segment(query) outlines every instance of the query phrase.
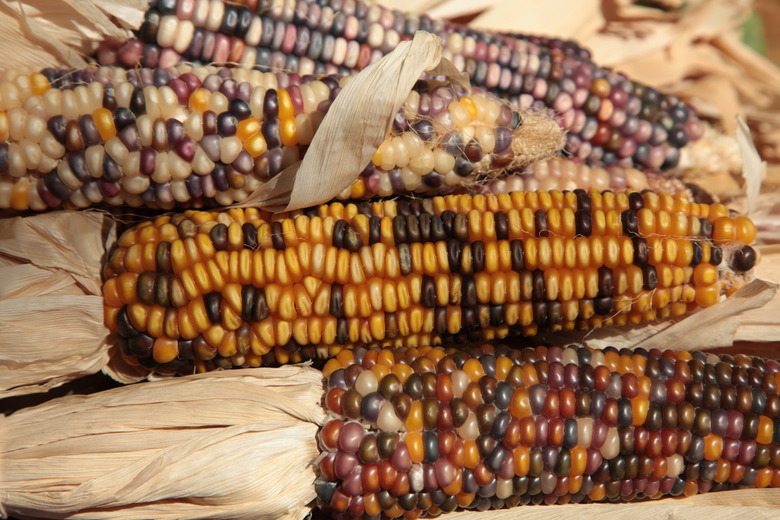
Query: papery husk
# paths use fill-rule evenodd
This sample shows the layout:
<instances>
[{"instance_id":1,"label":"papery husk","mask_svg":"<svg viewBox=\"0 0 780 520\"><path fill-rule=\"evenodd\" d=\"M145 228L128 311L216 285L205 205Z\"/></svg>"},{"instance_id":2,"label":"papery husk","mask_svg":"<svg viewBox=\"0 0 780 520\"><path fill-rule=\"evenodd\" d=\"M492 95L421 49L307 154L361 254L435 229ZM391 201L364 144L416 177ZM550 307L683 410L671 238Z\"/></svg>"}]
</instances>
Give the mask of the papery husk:
<instances>
[{"instance_id":1,"label":"papery husk","mask_svg":"<svg viewBox=\"0 0 780 520\"><path fill-rule=\"evenodd\" d=\"M30 67L39 69L47 67L82 67L87 64L86 57L96 49L99 42L107 38L128 39L131 35L130 30L141 27L148 4L148 0L59 0L55 2L48 0L10 0L0 3L0 68Z\"/></svg>"},{"instance_id":2,"label":"papery husk","mask_svg":"<svg viewBox=\"0 0 780 520\"><path fill-rule=\"evenodd\" d=\"M30 217L7 218L0 220L0 343L0 397L43 391L78 377L100 371L108 360L108 331L103 324L103 301L101 289L101 270L107 250L116 240L115 222L107 215L99 212L83 213L54 212Z\"/></svg>"},{"instance_id":3,"label":"papery husk","mask_svg":"<svg viewBox=\"0 0 780 520\"><path fill-rule=\"evenodd\" d=\"M63 397L0 418L0 511L18 518L118 519L127 520L204 519L301 520L309 513L309 505L316 497L314 489L315 471L313 464L318 454L316 434L325 417L320 404L323 392L322 373L304 365L217 372L123 387L95 394Z\"/></svg>"},{"instance_id":4,"label":"papery husk","mask_svg":"<svg viewBox=\"0 0 780 520\"><path fill-rule=\"evenodd\" d=\"M735 336L735 340L755 342L780 341L780 295L775 294L773 298L764 306L745 313L741 318L741 323ZM755 274L765 280L772 280L780 283L780 244L774 244L760 247L761 263L755 267Z\"/></svg>"}]
</instances>

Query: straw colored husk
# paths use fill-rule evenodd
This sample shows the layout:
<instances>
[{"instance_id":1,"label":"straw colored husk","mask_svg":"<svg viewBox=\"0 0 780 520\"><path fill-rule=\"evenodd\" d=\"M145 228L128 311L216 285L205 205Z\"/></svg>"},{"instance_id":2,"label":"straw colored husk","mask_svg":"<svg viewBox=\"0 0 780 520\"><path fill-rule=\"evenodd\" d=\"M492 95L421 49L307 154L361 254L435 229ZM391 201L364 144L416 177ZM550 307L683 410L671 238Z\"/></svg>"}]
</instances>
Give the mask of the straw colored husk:
<instances>
[{"instance_id":1,"label":"straw colored husk","mask_svg":"<svg viewBox=\"0 0 780 520\"><path fill-rule=\"evenodd\" d=\"M204 519L301 520L309 511L309 504L315 499L313 463L318 455L316 433L325 416L320 404L323 390L321 372L307 367L293 366L271 369L255 369L220 372L128 386L96 394L65 397L0 418L0 505L6 514L21 518L118 519Z\"/></svg>"},{"instance_id":2,"label":"straw colored husk","mask_svg":"<svg viewBox=\"0 0 780 520\"><path fill-rule=\"evenodd\" d=\"M108 330L102 325L103 305L100 274L106 251L115 240L115 225L109 217L101 213L75 213L58 212L27 217L0 219L0 351L0 392L2 397L45 390L69 380L101 370L108 360L107 341Z\"/></svg>"},{"instance_id":3,"label":"straw colored husk","mask_svg":"<svg viewBox=\"0 0 780 520\"><path fill-rule=\"evenodd\" d=\"M108 37L126 40L131 35L130 30L140 27L148 6L148 0L61 0L54 2L50 0L10 0L0 3L0 62L4 68L31 67L35 68L56 67L82 67L87 64L85 57L93 52L99 42Z\"/></svg>"}]
</instances>

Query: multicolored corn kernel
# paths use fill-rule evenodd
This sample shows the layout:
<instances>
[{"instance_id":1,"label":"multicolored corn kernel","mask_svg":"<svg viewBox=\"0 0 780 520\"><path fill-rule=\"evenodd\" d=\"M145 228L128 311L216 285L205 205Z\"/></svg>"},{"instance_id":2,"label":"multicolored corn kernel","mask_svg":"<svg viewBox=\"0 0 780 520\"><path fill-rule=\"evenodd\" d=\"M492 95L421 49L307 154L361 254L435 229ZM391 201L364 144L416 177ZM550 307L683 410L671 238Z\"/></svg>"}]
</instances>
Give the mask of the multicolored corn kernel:
<instances>
[{"instance_id":1,"label":"multicolored corn kernel","mask_svg":"<svg viewBox=\"0 0 780 520\"><path fill-rule=\"evenodd\" d=\"M749 245L755 238L755 226L745 217L732 217L724 206L693 204L683 197L646 192L619 193L577 190L573 192L518 192L496 195L463 195L354 204L333 203L304 211L270 217L255 209L233 209L226 212L191 211L146 222L123 233L104 270L105 324L118 335L123 353L134 362L163 371L209 370L216 367L247 366L337 354L341 349L362 346L407 346L489 340L513 335L631 324L681 315L694 309L713 305L748 280L757 254Z\"/></svg>"},{"instance_id":2,"label":"multicolored corn kernel","mask_svg":"<svg viewBox=\"0 0 780 520\"><path fill-rule=\"evenodd\" d=\"M590 164L619 164L625 167L671 168L677 164L681 147L701 136L704 128L692 109L674 96L666 95L593 63L588 52L572 43L552 39L492 33L382 7L368 2L349 0L296 0L274 1L178 0L152 4L137 37L125 43L105 44L97 56L105 64L121 63L125 66L169 66L183 60L206 63L239 62L242 66L274 70L296 71L302 74L347 73L358 71L381 58L420 29L442 37L445 57L470 76L472 83L511 99L519 106L551 109L567 132L569 153Z\"/></svg>"},{"instance_id":3,"label":"multicolored corn kernel","mask_svg":"<svg viewBox=\"0 0 780 520\"><path fill-rule=\"evenodd\" d=\"M112 67L92 68L79 71L4 72L0 88L0 208L43 210L61 206L82 208L95 204L143 206L160 208L217 206L244 200L259 186L302 158L333 101L349 78L304 76L225 68L180 66L175 68L126 70ZM396 117L393 128L367 168L345 196L356 198L408 193L442 193L550 155L563 144L560 131L550 119L538 114L520 114L491 94L420 82Z\"/></svg>"},{"instance_id":4,"label":"multicolored corn kernel","mask_svg":"<svg viewBox=\"0 0 780 520\"><path fill-rule=\"evenodd\" d=\"M483 510L524 505L631 501L753 487L780 487L780 362L756 358L675 351L614 349L594 350L578 346L516 349L487 345L479 348L430 347L344 351L325 365L326 393L322 403L331 418L320 429L317 490L320 506L336 519L432 517L459 509Z\"/></svg>"}]
</instances>

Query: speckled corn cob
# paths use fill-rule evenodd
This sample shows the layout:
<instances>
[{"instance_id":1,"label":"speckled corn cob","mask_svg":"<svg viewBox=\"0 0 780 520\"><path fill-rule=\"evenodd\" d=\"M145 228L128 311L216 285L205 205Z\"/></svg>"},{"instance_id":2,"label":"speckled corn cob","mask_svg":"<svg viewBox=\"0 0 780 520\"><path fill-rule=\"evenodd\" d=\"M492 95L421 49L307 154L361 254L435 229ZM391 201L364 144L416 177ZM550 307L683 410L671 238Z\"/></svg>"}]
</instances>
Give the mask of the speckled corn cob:
<instances>
[{"instance_id":1,"label":"speckled corn cob","mask_svg":"<svg viewBox=\"0 0 780 520\"><path fill-rule=\"evenodd\" d=\"M313 73L346 73L359 70L382 57L419 29L435 33L443 39L445 54L460 69L468 73L473 84L492 90L524 107L550 108L559 115L562 126L568 130L568 152L591 164L620 164L629 168L634 163L649 168L668 168L677 165L680 148L702 135L702 126L692 109L673 96L663 94L594 64L587 53L574 44L551 39L496 34L385 8L367 2L350 0L286 0L280 1L166 0L152 2L138 37L122 44L105 45L98 54L103 63L119 62L127 66L170 66L182 59L199 62L239 62L244 66Z\"/></svg>"},{"instance_id":2,"label":"speckled corn cob","mask_svg":"<svg viewBox=\"0 0 780 520\"><path fill-rule=\"evenodd\" d=\"M92 68L79 71L5 72L0 83L0 208L43 210L60 206L85 207L99 203L163 208L226 205L245 199L264 182L301 159L332 102L349 78L303 76L225 68L180 66L175 68L127 70L112 67ZM476 90L470 95L461 88L420 83L397 116L392 130L360 178L343 196L355 198L411 192L441 193L461 184L471 184L537 158L535 153L552 154L559 143L554 139L544 145L527 136L535 133L546 138L558 129L549 120L533 115L522 116L494 96ZM536 122L548 125L550 132L539 129Z\"/></svg>"},{"instance_id":3,"label":"speckled corn cob","mask_svg":"<svg viewBox=\"0 0 780 520\"><path fill-rule=\"evenodd\" d=\"M516 192L499 195L465 195L344 205L337 202L304 212L269 217L253 209L212 212L191 211L150 221L124 232L106 264L104 274L105 324L118 334L123 353L135 362L164 371L189 371L297 360L315 353L329 355L361 345L403 346L487 340L510 335L631 324L680 315L695 308L713 305L744 282L757 259L752 247L756 229L748 218L730 216L725 206L693 204L681 196L577 190L573 192Z\"/></svg>"},{"instance_id":4,"label":"speckled corn cob","mask_svg":"<svg viewBox=\"0 0 780 520\"><path fill-rule=\"evenodd\" d=\"M484 510L530 504L622 502L751 487L780 487L780 362L749 357L638 349L634 350L540 347L517 350L486 345L478 349L460 350L437 347L345 351L327 363L323 372L328 381L324 405L332 418L319 430L320 458L316 488L321 506L337 519L431 517L458 509Z\"/></svg>"}]
</instances>

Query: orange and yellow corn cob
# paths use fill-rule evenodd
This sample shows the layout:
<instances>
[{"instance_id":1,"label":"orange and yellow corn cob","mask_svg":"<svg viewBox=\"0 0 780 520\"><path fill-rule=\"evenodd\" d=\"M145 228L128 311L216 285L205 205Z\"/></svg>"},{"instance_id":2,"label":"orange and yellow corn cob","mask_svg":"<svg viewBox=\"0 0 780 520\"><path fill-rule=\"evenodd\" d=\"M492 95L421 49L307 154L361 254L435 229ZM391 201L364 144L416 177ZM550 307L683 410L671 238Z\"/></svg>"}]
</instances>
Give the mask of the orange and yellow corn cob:
<instances>
[{"instance_id":1,"label":"orange and yellow corn cob","mask_svg":"<svg viewBox=\"0 0 780 520\"><path fill-rule=\"evenodd\" d=\"M684 197L646 192L619 193L577 190L570 192L516 192L498 195L463 195L354 204L334 203L305 211L271 217L253 208L222 212L191 211L146 222L123 233L105 267L105 324L119 335L124 353L139 363L165 371L260 365L267 361L294 361L316 353L333 355L342 348L366 345L410 346L502 338L509 335L633 324L682 315L696 308L712 306L747 280L757 256L751 245L757 232L750 219L731 215L723 205L694 204Z\"/></svg>"}]
</instances>

